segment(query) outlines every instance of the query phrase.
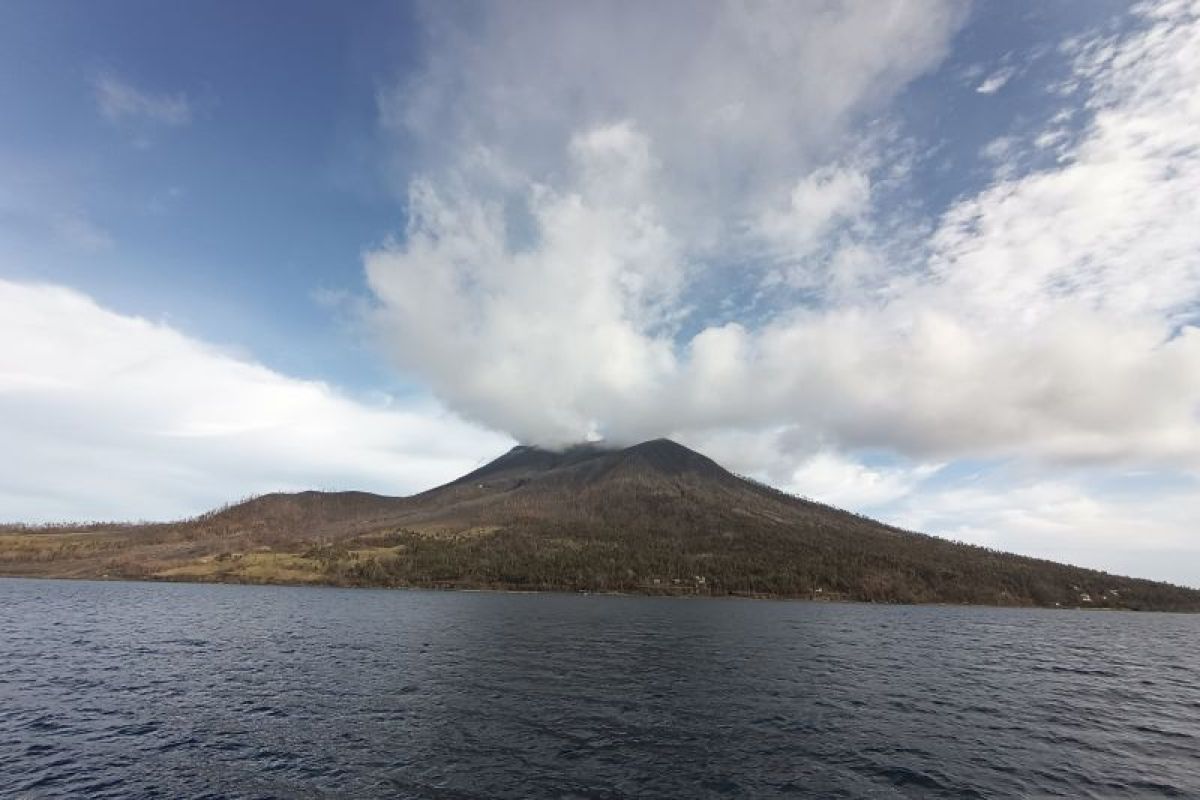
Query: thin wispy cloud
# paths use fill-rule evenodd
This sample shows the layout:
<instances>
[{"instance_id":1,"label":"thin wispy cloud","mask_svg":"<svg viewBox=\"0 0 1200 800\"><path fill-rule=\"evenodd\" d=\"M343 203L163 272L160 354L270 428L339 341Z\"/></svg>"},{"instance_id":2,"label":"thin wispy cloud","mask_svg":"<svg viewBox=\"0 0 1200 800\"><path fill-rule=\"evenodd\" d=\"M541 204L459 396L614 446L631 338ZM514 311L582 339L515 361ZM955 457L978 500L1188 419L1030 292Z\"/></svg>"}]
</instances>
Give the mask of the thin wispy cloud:
<instances>
[{"instance_id":1,"label":"thin wispy cloud","mask_svg":"<svg viewBox=\"0 0 1200 800\"><path fill-rule=\"evenodd\" d=\"M1010 82L1015 75L1017 71L1015 67L1004 67L994 72L984 79L975 89L977 93L988 95L993 94L999 91Z\"/></svg>"},{"instance_id":2,"label":"thin wispy cloud","mask_svg":"<svg viewBox=\"0 0 1200 800\"><path fill-rule=\"evenodd\" d=\"M14 263L17 259L15 252L22 244L27 247L35 243L57 250L67 250L74 256L91 256L111 250L116 243L113 233L81 199L68 183L36 160L6 161L0 154L0 170L5 176L4 186L0 188L0 262Z\"/></svg>"},{"instance_id":3,"label":"thin wispy cloud","mask_svg":"<svg viewBox=\"0 0 1200 800\"><path fill-rule=\"evenodd\" d=\"M185 126L191 123L194 111L188 97L183 92L169 93L155 92L139 88L130 82L110 72L105 72L95 76L92 82L95 101L101 114L111 122L133 121L173 127Z\"/></svg>"},{"instance_id":4,"label":"thin wispy cloud","mask_svg":"<svg viewBox=\"0 0 1200 800\"><path fill-rule=\"evenodd\" d=\"M58 214L53 219L53 230L64 242L88 253L94 253L110 249L114 246L114 239L107 230L85 215L77 212Z\"/></svg>"}]
</instances>

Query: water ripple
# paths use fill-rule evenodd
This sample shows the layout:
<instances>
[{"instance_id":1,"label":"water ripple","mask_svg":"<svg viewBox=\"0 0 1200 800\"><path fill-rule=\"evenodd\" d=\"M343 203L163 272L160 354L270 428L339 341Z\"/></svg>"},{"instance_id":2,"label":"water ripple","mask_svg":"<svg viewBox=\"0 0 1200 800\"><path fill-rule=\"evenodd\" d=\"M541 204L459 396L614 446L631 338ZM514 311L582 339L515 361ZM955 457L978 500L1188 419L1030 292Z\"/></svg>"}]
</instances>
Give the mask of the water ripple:
<instances>
[{"instance_id":1,"label":"water ripple","mask_svg":"<svg viewBox=\"0 0 1200 800\"><path fill-rule=\"evenodd\" d=\"M0 797L404 797L408 798L839 797L1200 797L1200 662L1200 617L961 608L915 608L764 602L0 580Z\"/></svg>"}]
</instances>

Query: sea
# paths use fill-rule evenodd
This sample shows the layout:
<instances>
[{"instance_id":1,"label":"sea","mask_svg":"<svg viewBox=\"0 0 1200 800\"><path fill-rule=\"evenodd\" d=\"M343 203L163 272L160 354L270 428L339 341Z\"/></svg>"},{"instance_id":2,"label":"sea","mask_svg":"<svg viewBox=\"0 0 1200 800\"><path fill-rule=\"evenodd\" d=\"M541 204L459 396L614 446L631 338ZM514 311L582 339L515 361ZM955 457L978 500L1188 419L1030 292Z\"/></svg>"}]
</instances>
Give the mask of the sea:
<instances>
[{"instance_id":1,"label":"sea","mask_svg":"<svg viewBox=\"0 0 1200 800\"><path fill-rule=\"evenodd\" d=\"M0 798L717 798L819 797L823 798L1200 797L1200 615L677 598L0 579Z\"/></svg>"}]
</instances>

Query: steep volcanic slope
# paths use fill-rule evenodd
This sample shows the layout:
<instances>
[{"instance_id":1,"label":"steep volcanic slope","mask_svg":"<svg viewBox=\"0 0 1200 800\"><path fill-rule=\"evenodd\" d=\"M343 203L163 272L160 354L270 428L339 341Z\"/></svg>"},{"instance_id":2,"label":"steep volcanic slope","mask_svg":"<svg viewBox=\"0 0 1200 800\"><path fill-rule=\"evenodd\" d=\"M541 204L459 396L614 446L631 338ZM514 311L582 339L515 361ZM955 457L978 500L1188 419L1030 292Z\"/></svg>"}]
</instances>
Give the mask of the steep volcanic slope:
<instances>
[{"instance_id":1,"label":"steep volcanic slope","mask_svg":"<svg viewBox=\"0 0 1200 800\"><path fill-rule=\"evenodd\" d=\"M890 602L955 602L1181 609L1200 609L1200 592L995 552L904 531L830 507L790 496L731 474L710 459L668 440L654 440L621 450L583 444L560 452L522 446L446 485L407 499L353 492L267 495L184 523L106 528L91 532L27 532L0 538L0 573L77 576L96 575L242 581L588 590L818 597Z\"/></svg>"},{"instance_id":2,"label":"steep volcanic slope","mask_svg":"<svg viewBox=\"0 0 1200 800\"><path fill-rule=\"evenodd\" d=\"M580 445L558 453L523 445L451 483L414 497L407 519L442 520L453 527L456 521L490 525L511 524L524 519L578 520L580 515L613 511L617 505L632 513L650 512L639 505L668 498L711 506L728 493L762 494L759 488L729 473L708 458L668 440L659 439L623 449L608 449L595 445Z\"/></svg>"}]
</instances>

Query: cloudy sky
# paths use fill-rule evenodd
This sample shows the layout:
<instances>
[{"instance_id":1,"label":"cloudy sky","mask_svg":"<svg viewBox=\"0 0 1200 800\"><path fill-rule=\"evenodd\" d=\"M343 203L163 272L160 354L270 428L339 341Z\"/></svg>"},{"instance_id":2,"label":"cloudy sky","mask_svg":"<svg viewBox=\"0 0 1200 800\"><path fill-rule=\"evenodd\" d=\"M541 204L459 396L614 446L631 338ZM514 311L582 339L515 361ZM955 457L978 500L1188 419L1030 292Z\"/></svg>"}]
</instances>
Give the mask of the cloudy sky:
<instances>
[{"instance_id":1,"label":"cloudy sky","mask_svg":"<svg viewBox=\"0 0 1200 800\"><path fill-rule=\"evenodd\" d=\"M1200 2L1032 2L528 3L55 3L15 0L0 4L0 490L2 520L178 518L263 490L319 488L409 493L447 480L521 441L553 447L595 437L623 444L666 434L769 483L911 528L1004 549L1200 587Z\"/></svg>"}]
</instances>

